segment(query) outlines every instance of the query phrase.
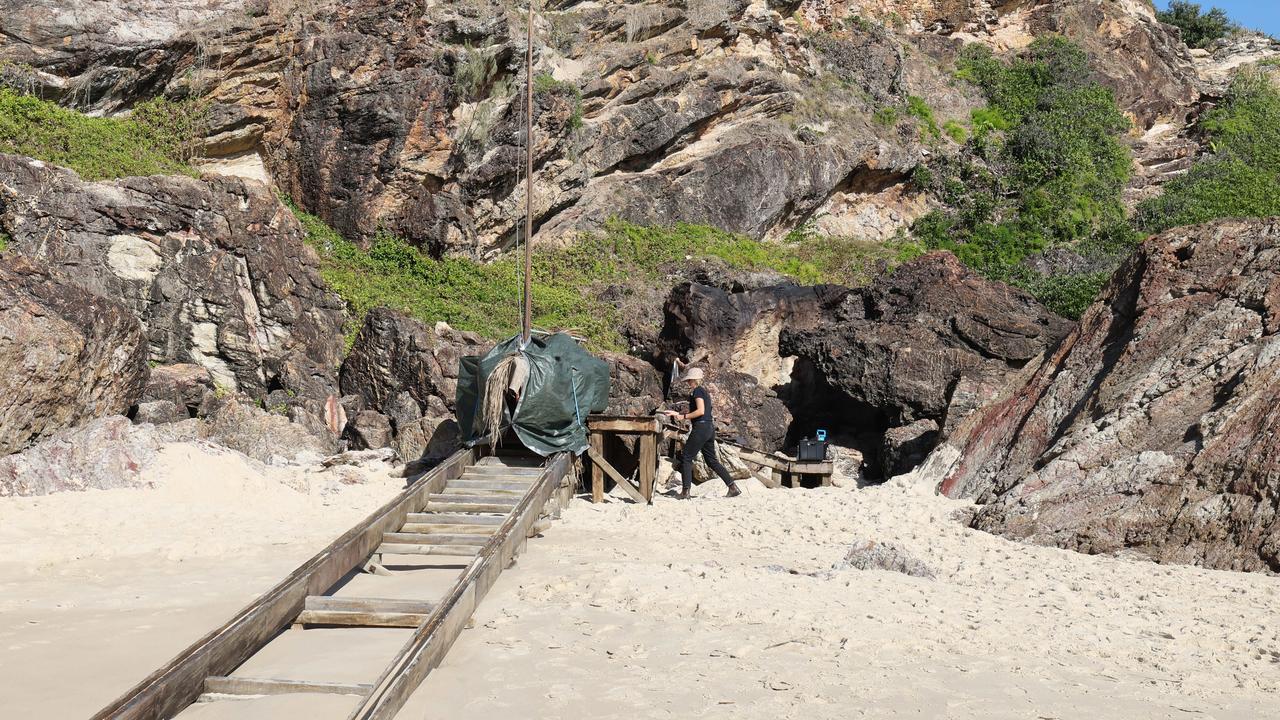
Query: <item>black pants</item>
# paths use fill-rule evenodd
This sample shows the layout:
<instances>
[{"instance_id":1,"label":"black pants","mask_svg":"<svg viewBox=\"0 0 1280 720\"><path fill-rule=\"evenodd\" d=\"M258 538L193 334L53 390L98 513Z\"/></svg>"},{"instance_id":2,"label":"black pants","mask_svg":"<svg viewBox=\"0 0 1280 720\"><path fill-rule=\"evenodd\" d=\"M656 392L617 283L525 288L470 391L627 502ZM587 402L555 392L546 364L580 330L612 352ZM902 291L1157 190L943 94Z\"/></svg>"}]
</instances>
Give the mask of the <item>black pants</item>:
<instances>
[{"instance_id":1,"label":"black pants","mask_svg":"<svg viewBox=\"0 0 1280 720\"><path fill-rule=\"evenodd\" d=\"M700 451L706 463L727 485L732 485L733 481L728 471L719 461L715 451L715 434L713 424L708 422L694 424L690 435L686 441L682 453L682 487L685 492L690 490L692 482L692 470L695 457Z\"/></svg>"}]
</instances>

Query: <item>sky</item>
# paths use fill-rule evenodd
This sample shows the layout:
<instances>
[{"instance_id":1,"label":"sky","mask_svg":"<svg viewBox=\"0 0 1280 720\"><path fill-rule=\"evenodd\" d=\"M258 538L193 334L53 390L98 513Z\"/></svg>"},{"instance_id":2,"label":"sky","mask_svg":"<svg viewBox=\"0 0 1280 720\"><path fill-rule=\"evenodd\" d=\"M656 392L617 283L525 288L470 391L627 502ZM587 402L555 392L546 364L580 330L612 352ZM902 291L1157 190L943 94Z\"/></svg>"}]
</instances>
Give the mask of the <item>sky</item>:
<instances>
[{"instance_id":1,"label":"sky","mask_svg":"<svg viewBox=\"0 0 1280 720\"><path fill-rule=\"evenodd\" d=\"M1248 28L1261 30L1280 38L1280 0L1196 0L1204 10L1214 7L1219 7L1227 11L1228 15L1239 24ZM1156 0L1155 4L1160 9L1167 9L1170 0Z\"/></svg>"}]
</instances>

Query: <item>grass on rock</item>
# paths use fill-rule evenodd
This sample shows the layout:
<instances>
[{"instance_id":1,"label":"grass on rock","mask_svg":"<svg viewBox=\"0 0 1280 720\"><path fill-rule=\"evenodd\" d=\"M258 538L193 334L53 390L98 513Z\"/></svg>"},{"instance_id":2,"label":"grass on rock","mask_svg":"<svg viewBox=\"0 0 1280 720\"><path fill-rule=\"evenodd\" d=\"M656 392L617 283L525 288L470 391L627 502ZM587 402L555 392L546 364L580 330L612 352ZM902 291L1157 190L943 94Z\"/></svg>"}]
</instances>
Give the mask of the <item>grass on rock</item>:
<instances>
[{"instance_id":1,"label":"grass on rock","mask_svg":"<svg viewBox=\"0 0 1280 720\"><path fill-rule=\"evenodd\" d=\"M782 243L766 243L701 225L678 225L666 228L645 227L614 221L600 233L584 235L568 247L535 250L533 276L534 326L547 330L568 330L585 337L592 347L603 350L626 349L618 329L622 311L599 295L608 286L640 286L667 282L676 267L698 259L717 259L737 270L778 272L800 283L861 283L879 268L896 261L900 253L895 245L819 238L810 234L794 234ZM368 311L385 305L426 322L445 321L457 329L476 332L490 339L507 338L519 330L520 260L513 253L487 263L456 257L432 258L398 237L378 235L366 251L341 236L315 216L293 208L306 230L308 241L321 253L323 279L346 301L354 319L347 338L351 341Z\"/></svg>"},{"instance_id":2,"label":"grass on rock","mask_svg":"<svg viewBox=\"0 0 1280 720\"><path fill-rule=\"evenodd\" d=\"M0 151L27 156L73 169L88 181L130 176L164 174L196 174L189 164L195 153L203 111L193 103L157 99L139 103L128 118L105 118L91 117L7 88L0 88Z\"/></svg>"}]
</instances>

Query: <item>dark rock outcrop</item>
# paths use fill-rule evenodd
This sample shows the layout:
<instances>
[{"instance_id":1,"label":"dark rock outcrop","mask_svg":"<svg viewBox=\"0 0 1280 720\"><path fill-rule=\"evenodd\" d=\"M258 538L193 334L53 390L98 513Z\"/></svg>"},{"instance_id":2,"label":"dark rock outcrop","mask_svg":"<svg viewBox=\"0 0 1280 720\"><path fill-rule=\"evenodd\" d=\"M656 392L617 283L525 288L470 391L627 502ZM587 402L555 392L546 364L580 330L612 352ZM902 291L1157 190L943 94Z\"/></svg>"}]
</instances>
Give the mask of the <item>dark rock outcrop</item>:
<instances>
[{"instance_id":1,"label":"dark rock outcrop","mask_svg":"<svg viewBox=\"0 0 1280 720\"><path fill-rule=\"evenodd\" d=\"M0 455L15 452L34 440L95 418L123 413L138 401L148 380L147 348L140 325L127 308L76 286L65 277L28 259L8 254L0 266Z\"/></svg>"},{"instance_id":2,"label":"dark rock outcrop","mask_svg":"<svg viewBox=\"0 0 1280 720\"><path fill-rule=\"evenodd\" d=\"M341 366L340 381L344 394L360 396L368 408L384 412L402 393L406 393L422 408L434 397L451 411L455 401L459 361L464 356L486 353L493 344L473 333L456 331L442 322L433 327L397 311L385 308L377 308L369 312L352 348Z\"/></svg>"},{"instance_id":3,"label":"dark rock outcrop","mask_svg":"<svg viewBox=\"0 0 1280 720\"><path fill-rule=\"evenodd\" d=\"M1076 330L1008 397L973 414L929 461L943 474L942 493L988 503L974 518L973 526L1016 538L1093 553L1136 552L1162 562L1194 563L1221 569L1280 571L1280 434L1276 433L1280 376L1280 222L1273 220L1229 221L1175 230L1149 240L1117 271L1099 301L1087 311Z\"/></svg>"},{"instance_id":4,"label":"dark rock outcrop","mask_svg":"<svg viewBox=\"0 0 1280 720\"><path fill-rule=\"evenodd\" d=\"M317 406L334 391L346 314L341 300L327 289L320 276L317 255L306 245L300 224L267 186L236 178L141 177L94 183L83 182L73 173L17 156L0 155L0 227L12 237L11 250L37 259L64 272L70 280L91 293L118 300L143 324L149 358L156 363L194 363L208 370L217 384L261 400L274 390L284 390Z\"/></svg>"},{"instance_id":5,"label":"dark rock outcrop","mask_svg":"<svg viewBox=\"0 0 1280 720\"><path fill-rule=\"evenodd\" d=\"M663 379L657 369L650 363L637 357L616 353L597 353L597 356L609 364L611 380L609 404L605 414L620 415L643 415L652 413L663 401Z\"/></svg>"},{"instance_id":6,"label":"dark rock outcrop","mask_svg":"<svg viewBox=\"0 0 1280 720\"><path fill-rule=\"evenodd\" d=\"M956 388L998 388L1010 374L1052 346L1069 331L1070 323L1040 306L1030 295L999 283L990 282L962 266L952 254L937 251L907 263L869 287L848 293L830 315L814 329L783 329L779 339L782 354L795 357L805 365L806 395L826 401L825 409L810 409L810 416L829 415L832 426L863 426L881 433L922 420L951 425L957 422ZM976 406L975 398L965 397L965 404ZM880 448L860 449L878 455Z\"/></svg>"},{"instance_id":7,"label":"dark rock outcrop","mask_svg":"<svg viewBox=\"0 0 1280 720\"><path fill-rule=\"evenodd\" d=\"M147 384L140 399L140 404L167 403L185 417L195 417L206 400L207 394L216 391L213 377L207 369L199 365L186 363L153 367Z\"/></svg>"}]
</instances>

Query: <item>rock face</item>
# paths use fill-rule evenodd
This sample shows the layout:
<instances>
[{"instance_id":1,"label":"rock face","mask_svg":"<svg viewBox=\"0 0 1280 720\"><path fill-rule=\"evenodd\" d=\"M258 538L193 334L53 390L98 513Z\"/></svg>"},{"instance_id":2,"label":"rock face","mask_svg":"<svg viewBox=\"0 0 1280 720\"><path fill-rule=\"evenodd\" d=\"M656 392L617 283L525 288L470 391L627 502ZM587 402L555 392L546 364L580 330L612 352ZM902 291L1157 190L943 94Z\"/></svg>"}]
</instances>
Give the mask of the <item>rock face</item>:
<instances>
[{"instance_id":1,"label":"rock face","mask_svg":"<svg viewBox=\"0 0 1280 720\"><path fill-rule=\"evenodd\" d=\"M360 434L359 443L366 447L377 447L371 443L384 437L379 429L385 421L391 432L386 438L405 460L438 459L456 448L460 433L452 418L456 394L459 361L464 355L484 354L492 345L475 334L456 331L442 323L432 327L396 311L380 308L369 313L341 370L340 381L344 394L358 397L365 410L356 417L361 420L353 430ZM369 411L381 414L384 420L369 417Z\"/></svg>"},{"instance_id":2,"label":"rock face","mask_svg":"<svg viewBox=\"0 0 1280 720\"><path fill-rule=\"evenodd\" d=\"M88 420L126 412L141 396L148 374L146 344L139 324L126 307L72 285L67 279L28 259L6 255L0 266L0 395L0 454L11 453L41 437Z\"/></svg>"},{"instance_id":3,"label":"rock face","mask_svg":"<svg viewBox=\"0 0 1280 720\"><path fill-rule=\"evenodd\" d=\"M664 325L659 341L662 354L668 357L701 357L697 364L708 371L706 382L713 395L717 424L748 446L767 451L782 450L788 442L793 419L790 407L794 359L780 356L778 340L785 328L815 329L849 289L835 286L802 287L791 284L771 284L747 288L729 282L725 288L695 282L678 285L671 293L664 310ZM673 399L684 399L684 388L674 388Z\"/></svg>"},{"instance_id":4,"label":"rock face","mask_svg":"<svg viewBox=\"0 0 1280 720\"><path fill-rule=\"evenodd\" d=\"M972 521L976 527L1026 540L1092 553L1137 552L1156 560L1241 570L1280 570L1280 522L1276 522L1280 487L1280 442L1276 430L1280 378L1280 222L1231 221L1175 230L1147 241L1116 273L1100 300L1085 315L1077 328L1011 396L970 417L937 456L945 474L940 491L988 503Z\"/></svg>"},{"instance_id":5,"label":"rock face","mask_svg":"<svg viewBox=\"0 0 1280 720\"><path fill-rule=\"evenodd\" d=\"M70 280L91 293L119 300L141 322L147 343L146 356L156 363L192 363L207 369L217 384L262 399L277 389L319 402L332 392L342 348L341 329L346 316L340 299L327 290L319 275L317 255L304 244L301 226L268 188L256 182L233 178L146 177L94 183L81 182L73 173L20 157L0 155L0 227L12 237L11 249L62 270Z\"/></svg>"},{"instance_id":6,"label":"rock face","mask_svg":"<svg viewBox=\"0 0 1280 720\"><path fill-rule=\"evenodd\" d=\"M79 427L55 433L35 446L18 453L0 457L0 496L38 496L57 492L132 487L140 484L140 469L156 456L163 442L151 428L132 425L127 418L118 415L93 420Z\"/></svg>"},{"instance_id":7,"label":"rock face","mask_svg":"<svg viewBox=\"0 0 1280 720\"><path fill-rule=\"evenodd\" d=\"M797 357L796 383L807 390L796 394L815 400L804 412L808 418L827 418L831 427L860 428L872 435L870 450L865 439L858 445L872 466L881 467L879 437L889 430L927 419L939 426L956 423L953 401L976 407L975 398L956 393L957 388L999 388L1005 378L1053 345L1069 331L1070 323L1046 310L1024 292L984 279L963 267L953 255L939 251L905 264L867 288L846 294L830 316L813 329L783 329L779 338L782 354Z\"/></svg>"}]
</instances>

